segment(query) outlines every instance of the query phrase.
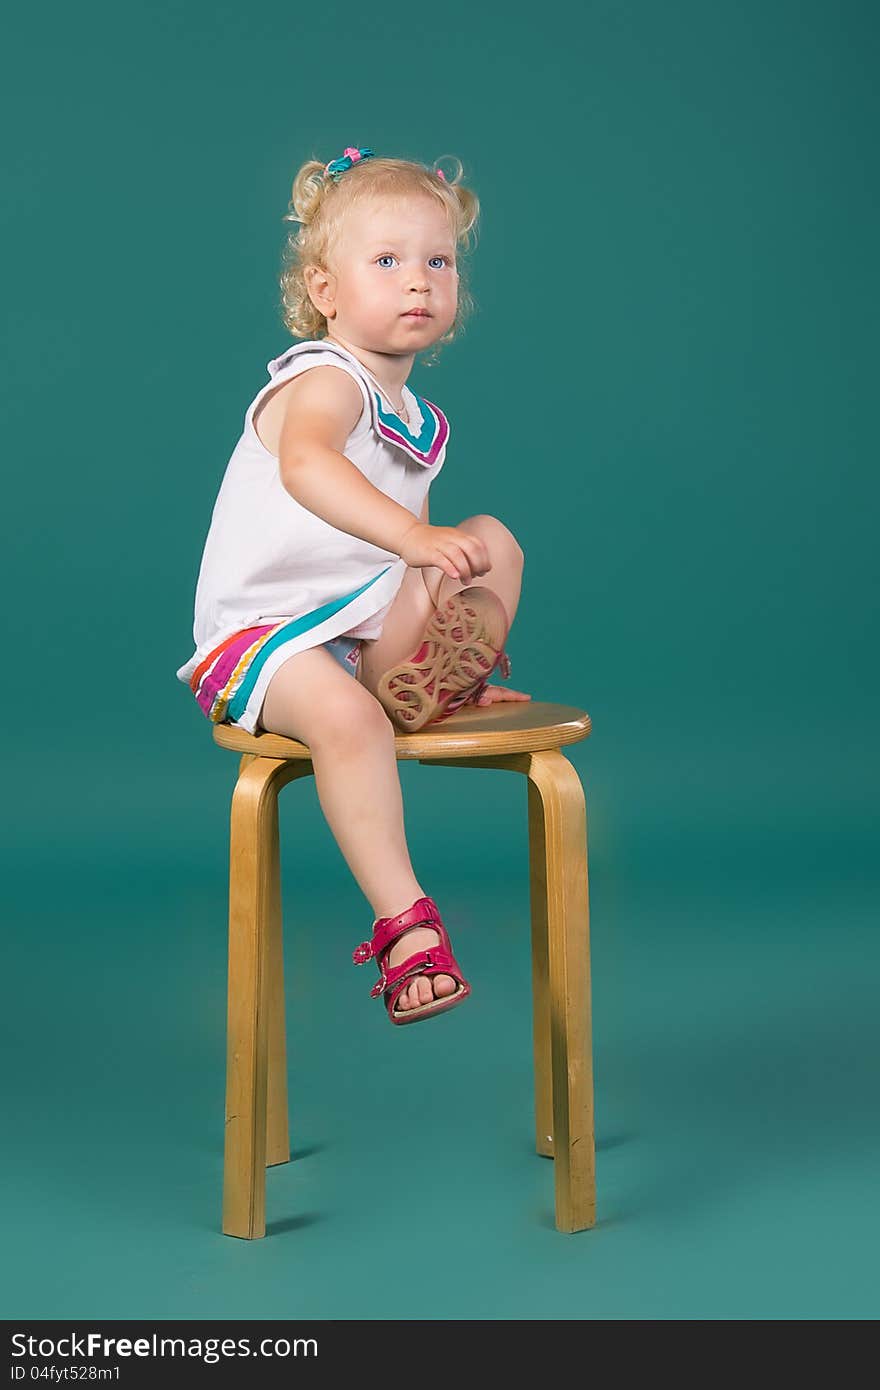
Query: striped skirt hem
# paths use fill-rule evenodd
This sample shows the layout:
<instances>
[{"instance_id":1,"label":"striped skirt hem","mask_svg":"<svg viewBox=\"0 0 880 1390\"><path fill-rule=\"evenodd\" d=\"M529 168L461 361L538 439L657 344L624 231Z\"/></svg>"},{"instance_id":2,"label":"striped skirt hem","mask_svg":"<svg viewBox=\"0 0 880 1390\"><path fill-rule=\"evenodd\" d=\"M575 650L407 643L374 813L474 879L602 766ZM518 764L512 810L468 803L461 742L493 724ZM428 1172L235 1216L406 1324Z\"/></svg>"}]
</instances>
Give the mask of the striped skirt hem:
<instances>
[{"instance_id":1,"label":"striped skirt hem","mask_svg":"<svg viewBox=\"0 0 880 1390\"><path fill-rule=\"evenodd\" d=\"M226 636L197 666L188 681L203 714L213 723L233 723L251 733L255 732L268 684L278 667L290 656L340 636L340 622L352 617L366 616L372 596L362 604L353 602L376 584L380 591L388 586L377 582L391 572L385 569L378 578L355 593L304 616L245 628ZM399 573L389 579L396 593L400 580Z\"/></svg>"}]
</instances>

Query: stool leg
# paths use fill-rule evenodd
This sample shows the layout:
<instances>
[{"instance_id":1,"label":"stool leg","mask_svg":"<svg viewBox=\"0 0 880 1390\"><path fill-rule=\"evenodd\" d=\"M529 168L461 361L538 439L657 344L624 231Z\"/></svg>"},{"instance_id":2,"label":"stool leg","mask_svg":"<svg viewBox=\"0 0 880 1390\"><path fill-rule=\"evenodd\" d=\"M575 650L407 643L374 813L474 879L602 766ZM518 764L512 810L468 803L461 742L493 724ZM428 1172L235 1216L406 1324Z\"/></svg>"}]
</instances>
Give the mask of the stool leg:
<instances>
[{"instance_id":1,"label":"stool leg","mask_svg":"<svg viewBox=\"0 0 880 1390\"><path fill-rule=\"evenodd\" d=\"M535 1095L534 1113L536 1152L542 1156L553 1157L553 1103L552 1094L549 956L546 875L546 860L542 825L539 816L537 822L531 803L536 794L528 782L529 795L530 916L531 921L533 1044Z\"/></svg>"},{"instance_id":2,"label":"stool leg","mask_svg":"<svg viewBox=\"0 0 880 1390\"><path fill-rule=\"evenodd\" d=\"M562 1232L572 1232L594 1226L596 1204L590 987L589 920L585 798L577 770L558 750L530 754L528 773L529 831L533 924L535 1011L536 1115L539 1126L547 1119L551 1101L547 1088L548 1049L553 1122L551 1150L555 1158L556 1227ZM544 939L549 969L544 977Z\"/></svg>"},{"instance_id":3,"label":"stool leg","mask_svg":"<svg viewBox=\"0 0 880 1390\"><path fill-rule=\"evenodd\" d=\"M277 800L279 775L285 768L284 761L258 757L241 769L233 795L231 812L226 1114L223 1201L223 1233L249 1239L265 1236L265 1168L267 1157L267 1084L270 987L268 981L273 916L279 917ZM278 1138L277 1121L273 1131L273 1144ZM277 960L277 943L272 955Z\"/></svg>"},{"instance_id":4,"label":"stool leg","mask_svg":"<svg viewBox=\"0 0 880 1390\"><path fill-rule=\"evenodd\" d=\"M272 797L267 827L269 864L268 873L272 896L267 917L268 1052L266 1165L271 1166L289 1162L290 1153L287 1078L285 1003L283 955L283 923L281 889L280 852L277 797Z\"/></svg>"},{"instance_id":5,"label":"stool leg","mask_svg":"<svg viewBox=\"0 0 880 1390\"><path fill-rule=\"evenodd\" d=\"M283 920L281 895L280 848L277 802L268 822L269 880L273 890L273 898L267 918L268 1033L267 1120L266 1167L290 1161L289 1116L287 1082L283 953ZM240 760L240 773L253 762L257 755L243 754Z\"/></svg>"}]
</instances>

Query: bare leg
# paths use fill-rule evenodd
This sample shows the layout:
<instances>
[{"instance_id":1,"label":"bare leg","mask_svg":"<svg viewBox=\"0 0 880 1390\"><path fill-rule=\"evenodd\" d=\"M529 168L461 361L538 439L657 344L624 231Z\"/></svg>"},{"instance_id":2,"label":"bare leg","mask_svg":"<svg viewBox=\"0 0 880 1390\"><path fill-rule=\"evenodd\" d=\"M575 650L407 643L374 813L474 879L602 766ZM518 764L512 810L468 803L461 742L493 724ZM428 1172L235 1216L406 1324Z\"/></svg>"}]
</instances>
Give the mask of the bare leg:
<instances>
[{"instance_id":1,"label":"bare leg","mask_svg":"<svg viewBox=\"0 0 880 1390\"><path fill-rule=\"evenodd\" d=\"M511 532L495 516L479 515L458 523L461 529L482 536L489 552L490 569L483 574L463 579L454 579L438 567L408 568L391 608L384 621L381 636L362 644L357 678L375 696L381 676L398 662L408 659L420 644L425 627L431 615L448 597L473 583L491 588L502 600L512 626L520 598L523 567L523 553Z\"/></svg>"},{"instance_id":2,"label":"bare leg","mask_svg":"<svg viewBox=\"0 0 880 1390\"><path fill-rule=\"evenodd\" d=\"M295 654L281 665L270 681L259 720L263 728L307 743L312 757L317 792L324 816L354 877L371 904L375 918L398 915L425 893L414 873L406 843L401 789L395 753L395 731L379 701L320 647ZM457 985L449 975L417 976L399 998L398 1008L407 1008L453 992ZM394 966L414 952L439 943L437 931L414 927L397 940L390 951L389 963Z\"/></svg>"}]
</instances>

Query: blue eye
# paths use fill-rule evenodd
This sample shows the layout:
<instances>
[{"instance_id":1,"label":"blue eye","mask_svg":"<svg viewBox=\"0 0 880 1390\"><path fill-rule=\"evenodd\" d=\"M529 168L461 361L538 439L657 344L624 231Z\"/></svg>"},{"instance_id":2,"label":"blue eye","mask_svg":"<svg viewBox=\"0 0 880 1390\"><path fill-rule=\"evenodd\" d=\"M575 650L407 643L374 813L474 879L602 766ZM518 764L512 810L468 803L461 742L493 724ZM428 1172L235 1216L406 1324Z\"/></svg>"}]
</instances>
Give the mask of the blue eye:
<instances>
[{"instance_id":1,"label":"blue eye","mask_svg":"<svg viewBox=\"0 0 880 1390\"><path fill-rule=\"evenodd\" d=\"M397 259L390 253L386 253L376 258L378 263L378 261L392 259Z\"/></svg>"},{"instance_id":2,"label":"blue eye","mask_svg":"<svg viewBox=\"0 0 880 1390\"><path fill-rule=\"evenodd\" d=\"M436 256L429 259L434 260L438 260L444 263L447 263L447 258L443 256Z\"/></svg>"}]
</instances>

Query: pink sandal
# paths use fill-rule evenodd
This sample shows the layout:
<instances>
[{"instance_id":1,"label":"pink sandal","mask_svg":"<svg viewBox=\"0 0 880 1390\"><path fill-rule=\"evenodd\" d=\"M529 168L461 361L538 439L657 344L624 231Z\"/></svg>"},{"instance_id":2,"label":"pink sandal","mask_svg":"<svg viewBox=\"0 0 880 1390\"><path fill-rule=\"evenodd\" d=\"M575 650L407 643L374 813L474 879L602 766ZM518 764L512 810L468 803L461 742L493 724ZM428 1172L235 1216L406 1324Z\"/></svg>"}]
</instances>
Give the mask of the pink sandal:
<instances>
[{"instance_id":1,"label":"pink sandal","mask_svg":"<svg viewBox=\"0 0 880 1390\"><path fill-rule=\"evenodd\" d=\"M510 662L504 648L509 630L509 623L504 604L494 591L485 586L475 585L456 592L429 619L421 646L411 658L392 667L381 677L377 689L377 696L394 724L402 732L416 732L427 724L439 722L467 703L476 704L495 670L499 667L505 680L510 674Z\"/></svg>"},{"instance_id":2,"label":"pink sandal","mask_svg":"<svg viewBox=\"0 0 880 1390\"><path fill-rule=\"evenodd\" d=\"M372 958L377 960L380 978L371 990L371 998L384 994L388 1017L393 1024L401 1025L417 1021L457 1006L470 994L470 985L464 978L455 956L435 902L428 896L416 900L411 907L395 917L378 919L374 924L371 941L363 941L353 953L353 962L358 965ZM437 997L428 1002L406 1010L395 1010L396 1001L413 977L423 974L430 977L445 973L457 981L459 987L453 994ZM439 944L417 952L393 967L387 968L387 958L394 941L410 929L422 925L437 931L440 937Z\"/></svg>"}]
</instances>

